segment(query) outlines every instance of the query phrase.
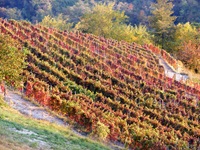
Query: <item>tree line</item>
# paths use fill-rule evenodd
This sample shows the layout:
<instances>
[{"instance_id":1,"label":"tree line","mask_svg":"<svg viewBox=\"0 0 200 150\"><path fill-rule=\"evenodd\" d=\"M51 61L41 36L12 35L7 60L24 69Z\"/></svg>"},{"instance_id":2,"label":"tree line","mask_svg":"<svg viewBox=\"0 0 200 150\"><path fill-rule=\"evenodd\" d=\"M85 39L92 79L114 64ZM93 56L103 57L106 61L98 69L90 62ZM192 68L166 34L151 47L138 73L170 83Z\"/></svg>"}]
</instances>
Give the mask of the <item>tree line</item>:
<instances>
[{"instance_id":1,"label":"tree line","mask_svg":"<svg viewBox=\"0 0 200 150\"><path fill-rule=\"evenodd\" d=\"M1 0L0 5L0 17L12 19L21 19L31 21L32 23L39 22L47 15L51 15L53 17L58 16L61 12L65 16L69 16L69 20L78 23L79 19L85 12L89 12L97 3L104 3L115 2L115 10L124 11L126 15L130 18L128 22L132 25L136 24L138 26L141 22L144 26L148 23L146 18L151 14L151 7L150 9L151 4L156 2L156 0L148 0L144 1L138 0L86 0L30 0ZM172 2L174 6L173 8L174 14L177 18L175 24L181 23L192 22L200 22L200 11L199 13L200 5L200 1L196 0L174 0L170 2Z\"/></svg>"}]
</instances>

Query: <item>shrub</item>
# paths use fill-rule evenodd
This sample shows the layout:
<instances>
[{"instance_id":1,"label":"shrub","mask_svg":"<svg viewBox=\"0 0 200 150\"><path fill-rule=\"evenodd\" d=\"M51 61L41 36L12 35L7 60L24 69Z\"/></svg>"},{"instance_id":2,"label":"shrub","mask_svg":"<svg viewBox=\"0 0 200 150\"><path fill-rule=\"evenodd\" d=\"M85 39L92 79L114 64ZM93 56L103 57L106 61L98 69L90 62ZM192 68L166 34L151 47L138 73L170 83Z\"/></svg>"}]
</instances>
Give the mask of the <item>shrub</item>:
<instances>
[{"instance_id":1,"label":"shrub","mask_svg":"<svg viewBox=\"0 0 200 150\"><path fill-rule=\"evenodd\" d=\"M99 121L98 120L96 129L95 133L96 131L96 136L100 139L105 140L110 132L110 131L109 127Z\"/></svg>"}]
</instances>

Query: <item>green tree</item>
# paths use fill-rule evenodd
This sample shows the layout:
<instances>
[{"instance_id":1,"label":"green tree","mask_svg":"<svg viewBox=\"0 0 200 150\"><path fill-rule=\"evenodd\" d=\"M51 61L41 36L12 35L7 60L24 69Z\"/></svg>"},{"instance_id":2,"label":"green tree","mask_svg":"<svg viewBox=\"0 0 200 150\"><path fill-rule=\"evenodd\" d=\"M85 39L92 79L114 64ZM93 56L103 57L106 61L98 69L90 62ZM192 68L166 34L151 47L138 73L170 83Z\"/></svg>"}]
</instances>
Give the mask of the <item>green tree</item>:
<instances>
[{"instance_id":1,"label":"green tree","mask_svg":"<svg viewBox=\"0 0 200 150\"><path fill-rule=\"evenodd\" d=\"M152 43L152 37L149 33L146 27L146 26L140 24L140 25L134 27L133 29L133 33L136 38L136 40L134 42L141 44L147 44Z\"/></svg>"},{"instance_id":2,"label":"green tree","mask_svg":"<svg viewBox=\"0 0 200 150\"><path fill-rule=\"evenodd\" d=\"M11 19L19 20L24 18L22 16L21 14L21 10L20 10L16 8L7 8L1 7L0 10L0 16L4 18Z\"/></svg>"},{"instance_id":3,"label":"green tree","mask_svg":"<svg viewBox=\"0 0 200 150\"><path fill-rule=\"evenodd\" d=\"M101 4L97 4L93 9L91 13L87 13L82 17L80 22L76 25L76 28L83 31L84 32L92 33L96 35L103 36L107 38L110 37L111 29L112 31L114 26L115 27L119 25L124 23L127 18L127 16L122 12L113 10L114 3L110 3L107 5Z\"/></svg>"},{"instance_id":4,"label":"green tree","mask_svg":"<svg viewBox=\"0 0 200 150\"><path fill-rule=\"evenodd\" d=\"M73 23L67 23L68 19L67 17L65 20L62 14L59 14L58 16L54 18L50 16L49 15L44 17L41 23L40 21L40 24L44 26L49 27L55 28L61 30L68 30L72 29Z\"/></svg>"},{"instance_id":5,"label":"green tree","mask_svg":"<svg viewBox=\"0 0 200 150\"><path fill-rule=\"evenodd\" d=\"M25 50L17 50L19 49L15 47L16 44L10 37L6 36L0 35L0 82L4 81L8 84L16 83L15 84L15 85L19 85L19 84L22 79L21 73L23 72L23 69L25 66L26 53Z\"/></svg>"},{"instance_id":6,"label":"green tree","mask_svg":"<svg viewBox=\"0 0 200 150\"><path fill-rule=\"evenodd\" d=\"M31 18L33 22L37 22L42 20L42 17L43 19L45 15L46 16L50 14L51 16L52 12L52 4L51 0L31 0L30 3L30 4L34 10L35 16L30 16L33 18Z\"/></svg>"},{"instance_id":7,"label":"green tree","mask_svg":"<svg viewBox=\"0 0 200 150\"><path fill-rule=\"evenodd\" d=\"M123 40L129 42L136 42L142 44L146 43L150 43L150 37L145 26L140 25L134 27L125 23L128 18L124 13L124 12L117 11L113 9L114 5L114 3L109 3L108 5L102 4L97 4L90 13L86 13L81 19L79 23L77 24L75 28L84 32L90 33L108 38L112 38L118 40Z\"/></svg>"},{"instance_id":8,"label":"green tree","mask_svg":"<svg viewBox=\"0 0 200 150\"><path fill-rule=\"evenodd\" d=\"M156 3L152 3L151 8L151 14L152 14L149 18L150 27L151 27L153 32L155 36L155 43L162 46L162 48L167 49L167 45L168 45L167 41L171 41L168 39L172 38L171 33L173 32L171 32L174 26L174 22L176 18L175 16L172 16L173 12L172 10L173 8L173 3L168 0L156 0Z\"/></svg>"},{"instance_id":9,"label":"green tree","mask_svg":"<svg viewBox=\"0 0 200 150\"><path fill-rule=\"evenodd\" d=\"M64 14L68 15L69 17L70 22L74 22L75 24L79 22L81 17L85 14L90 12L94 6L95 4L95 2L91 4L90 3L85 1L79 0L77 3L72 6L66 7L64 11Z\"/></svg>"},{"instance_id":10,"label":"green tree","mask_svg":"<svg viewBox=\"0 0 200 150\"><path fill-rule=\"evenodd\" d=\"M120 41L121 40L123 40L129 42L135 42L139 44L147 44L152 43L151 36L148 32L146 26L142 25L137 25L139 26L135 25L134 27L130 25L123 24L123 25L116 26L112 29L115 29L110 31L111 32L111 36L112 38Z\"/></svg>"},{"instance_id":11,"label":"green tree","mask_svg":"<svg viewBox=\"0 0 200 150\"><path fill-rule=\"evenodd\" d=\"M200 40L199 34L196 28L193 26L188 22L184 24L180 24L180 23L176 26L175 37L175 45L174 50L178 51L182 49L181 48L184 43L188 43L190 41L193 43L198 43L198 40Z\"/></svg>"}]
</instances>

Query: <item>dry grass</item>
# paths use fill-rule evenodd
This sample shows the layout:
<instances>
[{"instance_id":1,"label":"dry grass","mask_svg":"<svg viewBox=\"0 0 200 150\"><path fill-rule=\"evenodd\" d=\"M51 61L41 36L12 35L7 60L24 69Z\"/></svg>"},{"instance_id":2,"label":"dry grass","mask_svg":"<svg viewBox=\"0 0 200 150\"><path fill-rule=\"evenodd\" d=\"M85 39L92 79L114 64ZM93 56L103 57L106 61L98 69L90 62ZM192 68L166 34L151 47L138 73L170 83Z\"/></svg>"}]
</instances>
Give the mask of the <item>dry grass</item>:
<instances>
[{"instance_id":1,"label":"dry grass","mask_svg":"<svg viewBox=\"0 0 200 150\"><path fill-rule=\"evenodd\" d=\"M26 145L20 144L16 142L9 140L5 137L4 136L0 136L0 140L1 138L0 143L0 150L32 150L34 149Z\"/></svg>"},{"instance_id":2,"label":"dry grass","mask_svg":"<svg viewBox=\"0 0 200 150\"><path fill-rule=\"evenodd\" d=\"M199 83L200 83L200 74L197 74L193 71L187 68L179 61L179 67L178 72L188 74L189 78L192 82Z\"/></svg>"},{"instance_id":3,"label":"dry grass","mask_svg":"<svg viewBox=\"0 0 200 150\"><path fill-rule=\"evenodd\" d=\"M41 120L37 120L21 114L17 111L5 104L4 100L0 97L0 150L31 150L35 149L46 150L52 149L63 150L70 150L74 149L79 150L106 150L111 149L103 143L99 143L90 139L86 137L80 137L79 135L75 135L69 128L45 121ZM23 131L27 131L32 134L27 133Z\"/></svg>"},{"instance_id":4,"label":"dry grass","mask_svg":"<svg viewBox=\"0 0 200 150\"><path fill-rule=\"evenodd\" d=\"M189 78L192 82L199 83L200 83L200 74L197 74L190 70L186 68L185 68L182 70L188 74Z\"/></svg>"}]
</instances>

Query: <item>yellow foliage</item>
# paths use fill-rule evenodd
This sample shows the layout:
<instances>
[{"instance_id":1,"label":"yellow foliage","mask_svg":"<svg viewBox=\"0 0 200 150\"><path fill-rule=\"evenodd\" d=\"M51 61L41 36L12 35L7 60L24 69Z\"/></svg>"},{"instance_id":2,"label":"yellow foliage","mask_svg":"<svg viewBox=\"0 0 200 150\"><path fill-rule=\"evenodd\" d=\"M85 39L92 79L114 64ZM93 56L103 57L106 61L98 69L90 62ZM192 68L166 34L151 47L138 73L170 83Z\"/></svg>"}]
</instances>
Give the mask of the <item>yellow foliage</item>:
<instances>
[{"instance_id":1,"label":"yellow foliage","mask_svg":"<svg viewBox=\"0 0 200 150\"><path fill-rule=\"evenodd\" d=\"M113 9L114 5L114 3L109 3L108 5L102 4L97 4L93 9L91 13L88 13L84 15L81 19L81 21L77 24L75 28L82 31L83 32L91 33L96 35L101 36L108 38L112 38L118 40L123 40L129 42L135 42L141 44L147 43L151 43L150 36L150 35L147 31L146 27L141 25L137 26L134 27L125 23L127 18L128 18L124 13L124 12L117 11Z\"/></svg>"},{"instance_id":2,"label":"yellow foliage","mask_svg":"<svg viewBox=\"0 0 200 150\"><path fill-rule=\"evenodd\" d=\"M55 28L61 30L69 30L71 29L73 24L71 23L67 23L68 19L64 19L62 14L60 14L55 18L54 18L50 16L49 15L44 17L42 21L43 22L38 23L40 24L47 27Z\"/></svg>"},{"instance_id":3,"label":"yellow foliage","mask_svg":"<svg viewBox=\"0 0 200 150\"><path fill-rule=\"evenodd\" d=\"M105 125L99 121L98 120L96 130L96 134L98 137L99 138L103 140L105 140L110 132L109 128L107 128L109 127Z\"/></svg>"},{"instance_id":4,"label":"yellow foliage","mask_svg":"<svg viewBox=\"0 0 200 150\"><path fill-rule=\"evenodd\" d=\"M176 28L175 37L175 41L176 45L175 50L180 50L182 46L184 43L188 43L190 41L196 42L196 37L198 33L195 27L194 27L188 22L184 24L181 24L179 23Z\"/></svg>"}]
</instances>

